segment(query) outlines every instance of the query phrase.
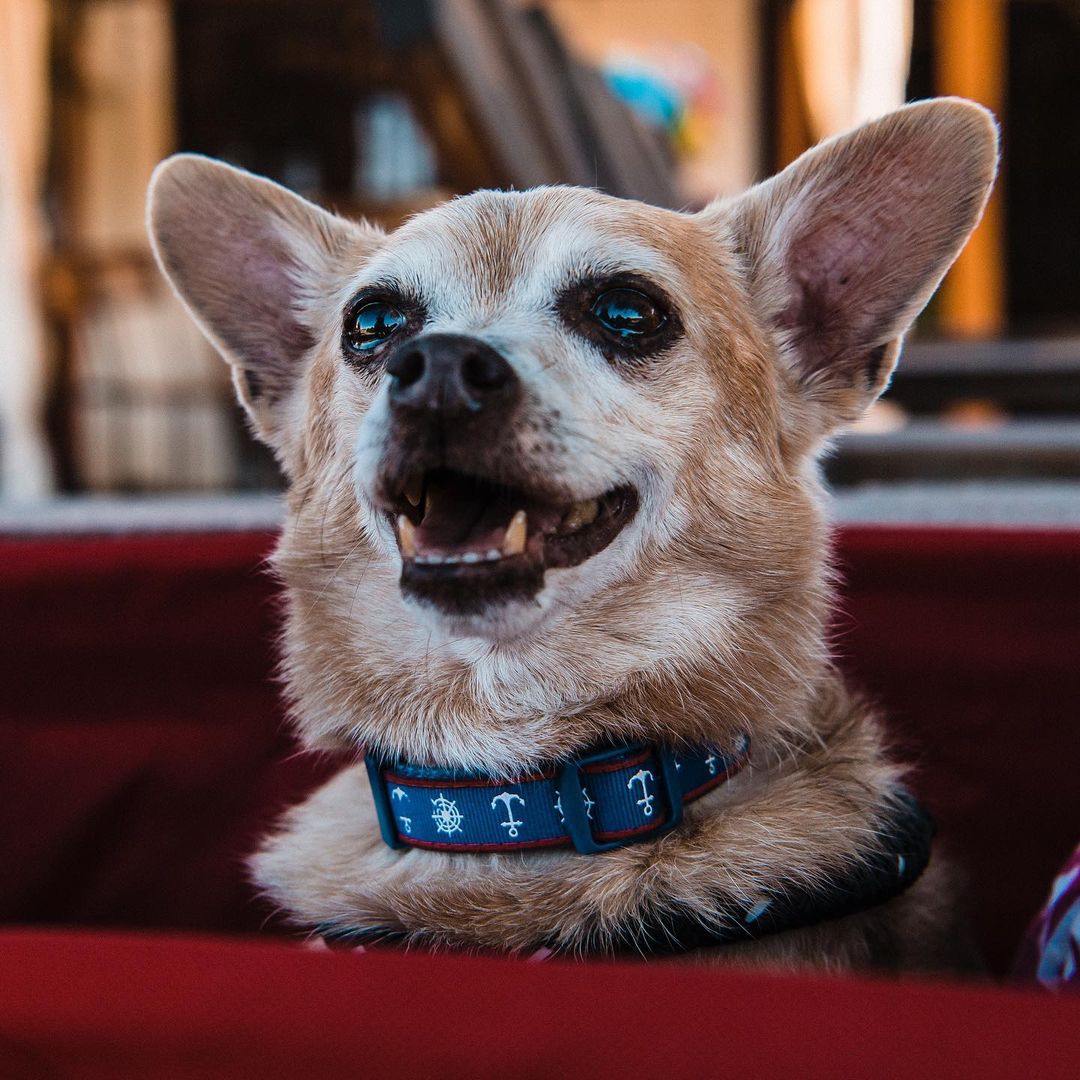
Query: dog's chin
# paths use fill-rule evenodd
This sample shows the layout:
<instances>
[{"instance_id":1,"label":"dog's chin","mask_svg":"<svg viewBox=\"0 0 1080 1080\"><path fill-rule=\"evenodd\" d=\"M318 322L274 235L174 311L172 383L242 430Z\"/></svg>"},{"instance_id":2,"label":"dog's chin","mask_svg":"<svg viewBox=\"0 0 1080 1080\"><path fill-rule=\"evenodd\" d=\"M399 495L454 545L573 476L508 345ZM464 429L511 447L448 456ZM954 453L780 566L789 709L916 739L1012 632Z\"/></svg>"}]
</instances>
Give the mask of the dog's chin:
<instances>
[{"instance_id":1,"label":"dog's chin","mask_svg":"<svg viewBox=\"0 0 1080 1080\"><path fill-rule=\"evenodd\" d=\"M551 611L558 606L556 591L549 583L537 594L526 600L501 599L497 602L467 610L451 610L403 590L402 595L407 605L414 610L417 621L434 634L434 640L444 642L467 642L471 640L493 644L511 644L527 641L541 631Z\"/></svg>"},{"instance_id":2,"label":"dog's chin","mask_svg":"<svg viewBox=\"0 0 1080 1080\"><path fill-rule=\"evenodd\" d=\"M541 622L552 590L548 588L550 572L582 565L608 547L637 514L638 494L632 486L618 486L593 497L574 499L536 486L514 486L440 468L389 486L396 493L383 501L382 511L391 521L401 556L400 588L404 599L448 632L493 638L517 636Z\"/></svg>"}]
</instances>

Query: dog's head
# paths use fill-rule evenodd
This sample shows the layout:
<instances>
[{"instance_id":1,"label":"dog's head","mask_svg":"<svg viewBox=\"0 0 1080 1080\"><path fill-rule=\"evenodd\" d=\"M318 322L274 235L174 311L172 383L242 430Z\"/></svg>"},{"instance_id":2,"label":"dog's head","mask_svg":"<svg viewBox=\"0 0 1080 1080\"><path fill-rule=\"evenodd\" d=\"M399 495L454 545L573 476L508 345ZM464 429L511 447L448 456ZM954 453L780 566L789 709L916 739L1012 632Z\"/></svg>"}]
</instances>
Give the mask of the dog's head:
<instances>
[{"instance_id":1,"label":"dog's head","mask_svg":"<svg viewBox=\"0 0 1080 1080\"><path fill-rule=\"evenodd\" d=\"M344 731L404 748L371 718L375 705L391 710L388 686L418 708L412 728L454 724L445 687L528 725L534 747L559 746L544 724L622 693L643 672L711 667L734 686L736 668L759 665L769 686L811 681L822 635L822 531L812 459L835 428L856 418L887 384L903 335L976 224L993 179L996 140L989 114L968 102L945 100L911 106L813 149L775 179L699 213L676 213L569 187L473 194L419 215L391 234L335 217L267 181L207 159L180 155L160 165L151 188L150 227L161 266L199 324L233 367L235 386L257 433L274 449L290 482L290 514L279 562L290 587L293 693L320 702L311 732ZM440 684L440 720L421 683ZM476 741L458 758L485 758Z\"/></svg>"}]
</instances>

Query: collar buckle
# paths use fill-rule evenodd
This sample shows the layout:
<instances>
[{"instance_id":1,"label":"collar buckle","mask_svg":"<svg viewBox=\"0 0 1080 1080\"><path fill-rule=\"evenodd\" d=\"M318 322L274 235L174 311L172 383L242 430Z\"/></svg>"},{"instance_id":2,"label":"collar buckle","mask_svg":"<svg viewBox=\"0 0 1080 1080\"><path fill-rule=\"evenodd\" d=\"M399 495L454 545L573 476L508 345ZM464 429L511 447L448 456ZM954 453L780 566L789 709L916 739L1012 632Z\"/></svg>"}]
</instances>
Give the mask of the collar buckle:
<instances>
[{"instance_id":1,"label":"collar buckle","mask_svg":"<svg viewBox=\"0 0 1080 1080\"><path fill-rule=\"evenodd\" d=\"M608 764L628 756L628 751L646 749L646 743L631 748L623 747L601 751L565 762L558 771L556 781L565 828L576 851L583 854L593 854L626 846L626 839L604 841L596 839L588 812L582 777L583 772L587 775L589 767ZM666 814L652 831L635 836L635 841L649 840L675 829L681 822L683 814L683 797L674 752L665 746L656 745L651 748L659 762L662 781L661 795L666 805Z\"/></svg>"},{"instance_id":2,"label":"collar buckle","mask_svg":"<svg viewBox=\"0 0 1080 1080\"><path fill-rule=\"evenodd\" d=\"M385 844L393 850L405 846L400 840L390 799L383 777L384 763L369 751L363 758L369 778L369 783L375 806L379 828Z\"/></svg>"}]
</instances>

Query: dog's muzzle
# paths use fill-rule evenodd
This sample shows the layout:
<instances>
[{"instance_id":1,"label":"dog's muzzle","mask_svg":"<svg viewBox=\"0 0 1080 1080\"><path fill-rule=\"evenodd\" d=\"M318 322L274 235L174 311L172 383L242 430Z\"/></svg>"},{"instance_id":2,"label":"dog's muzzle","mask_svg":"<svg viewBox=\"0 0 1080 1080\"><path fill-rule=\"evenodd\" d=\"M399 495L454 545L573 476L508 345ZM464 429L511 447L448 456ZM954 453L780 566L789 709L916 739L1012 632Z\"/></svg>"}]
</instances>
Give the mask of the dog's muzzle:
<instances>
[{"instance_id":1,"label":"dog's muzzle","mask_svg":"<svg viewBox=\"0 0 1080 1080\"><path fill-rule=\"evenodd\" d=\"M541 464L523 459L515 439L524 397L522 382L509 360L483 341L465 335L432 332L403 343L388 359L390 421L374 500L392 523L402 556L402 591L454 614L476 613L501 602L532 599L543 586L546 569L577 565L606 547L637 512L637 491L626 485L580 496L552 487Z\"/></svg>"}]
</instances>

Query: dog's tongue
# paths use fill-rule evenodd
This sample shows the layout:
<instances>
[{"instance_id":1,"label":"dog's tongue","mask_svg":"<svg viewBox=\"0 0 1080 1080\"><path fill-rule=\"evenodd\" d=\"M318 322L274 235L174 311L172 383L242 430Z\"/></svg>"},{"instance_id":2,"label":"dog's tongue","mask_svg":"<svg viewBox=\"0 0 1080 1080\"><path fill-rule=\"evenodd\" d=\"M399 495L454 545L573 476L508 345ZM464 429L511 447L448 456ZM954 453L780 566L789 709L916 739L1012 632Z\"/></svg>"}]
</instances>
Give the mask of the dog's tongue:
<instances>
[{"instance_id":1,"label":"dog's tongue","mask_svg":"<svg viewBox=\"0 0 1080 1080\"><path fill-rule=\"evenodd\" d=\"M502 551L508 528L519 511L525 511L528 535L555 529L561 519L560 508L530 499L522 492L477 481L448 471L428 474L425 493L425 513L414 534L417 554L465 554L471 552L484 556L491 552Z\"/></svg>"}]
</instances>

